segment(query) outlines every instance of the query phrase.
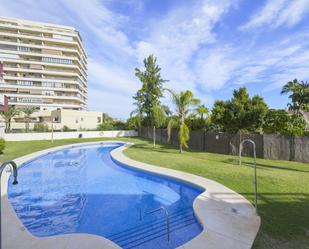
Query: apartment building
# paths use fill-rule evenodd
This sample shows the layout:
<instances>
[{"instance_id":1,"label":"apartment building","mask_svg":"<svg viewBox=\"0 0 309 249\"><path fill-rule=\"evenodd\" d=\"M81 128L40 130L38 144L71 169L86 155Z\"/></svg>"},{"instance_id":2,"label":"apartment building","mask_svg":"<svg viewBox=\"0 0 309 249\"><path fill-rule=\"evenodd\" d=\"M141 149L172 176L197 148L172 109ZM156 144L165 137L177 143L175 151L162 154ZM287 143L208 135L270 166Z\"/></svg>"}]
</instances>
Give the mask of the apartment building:
<instances>
[{"instance_id":1,"label":"apartment building","mask_svg":"<svg viewBox=\"0 0 309 249\"><path fill-rule=\"evenodd\" d=\"M78 31L72 27L8 18L0 17L0 93L8 96L9 105L14 105L18 108L22 108L26 106L34 106L41 110L69 109L72 110L85 110L87 102L87 57Z\"/></svg>"}]
</instances>

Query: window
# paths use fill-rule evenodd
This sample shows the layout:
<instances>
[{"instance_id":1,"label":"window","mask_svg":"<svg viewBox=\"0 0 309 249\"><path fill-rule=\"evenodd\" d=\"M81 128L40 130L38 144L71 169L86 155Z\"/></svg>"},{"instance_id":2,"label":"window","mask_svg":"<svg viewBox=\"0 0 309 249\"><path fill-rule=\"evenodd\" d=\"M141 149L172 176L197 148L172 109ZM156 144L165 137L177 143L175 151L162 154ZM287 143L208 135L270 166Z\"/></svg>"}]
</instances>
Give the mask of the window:
<instances>
[{"instance_id":1,"label":"window","mask_svg":"<svg viewBox=\"0 0 309 249\"><path fill-rule=\"evenodd\" d=\"M98 124L99 123L101 123L101 117L97 117Z\"/></svg>"},{"instance_id":2,"label":"window","mask_svg":"<svg viewBox=\"0 0 309 249\"><path fill-rule=\"evenodd\" d=\"M53 96L54 95L54 91L42 91L42 95L51 96Z\"/></svg>"},{"instance_id":3,"label":"window","mask_svg":"<svg viewBox=\"0 0 309 249\"><path fill-rule=\"evenodd\" d=\"M51 63L64 64L72 64L72 60L68 59L57 58L47 57L42 57L42 61L45 62Z\"/></svg>"},{"instance_id":4,"label":"window","mask_svg":"<svg viewBox=\"0 0 309 249\"><path fill-rule=\"evenodd\" d=\"M0 49L9 50L16 51L17 49L17 47L12 45L0 44Z\"/></svg>"},{"instance_id":5,"label":"window","mask_svg":"<svg viewBox=\"0 0 309 249\"><path fill-rule=\"evenodd\" d=\"M55 39L59 39L69 41L73 41L73 37L65 35L55 34L53 34L53 38Z\"/></svg>"},{"instance_id":6,"label":"window","mask_svg":"<svg viewBox=\"0 0 309 249\"><path fill-rule=\"evenodd\" d=\"M64 84L63 83L51 82L42 82L42 87L58 88L63 88L64 86Z\"/></svg>"},{"instance_id":7,"label":"window","mask_svg":"<svg viewBox=\"0 0 309 249\"><path fill-rule=\"evenodd\" d=\"M18 49L20 51L25 52L29 52L30 50L30 48L28 47L19 46Z\"/></svg>"},{"instance_id":8,"label":"window","mask_svg":"<svg viewBox=\"0 0 309 249\"><path fill-rule=\"evenodd\" d=\"M27 98L17 98L17 102L28 103L41 103L42 102L41 99Z\"/></svg>"},{"instance_id":9,"label":"window","mask_svg":"<svg viewBox=\"0 0 309 249\"><path fill-rule=\"evenodd\" d=\"M32 81L28 81L18 80L17 83L17 85L26 86L33 86L33 82Z\"/></svg>"}]
</instances>

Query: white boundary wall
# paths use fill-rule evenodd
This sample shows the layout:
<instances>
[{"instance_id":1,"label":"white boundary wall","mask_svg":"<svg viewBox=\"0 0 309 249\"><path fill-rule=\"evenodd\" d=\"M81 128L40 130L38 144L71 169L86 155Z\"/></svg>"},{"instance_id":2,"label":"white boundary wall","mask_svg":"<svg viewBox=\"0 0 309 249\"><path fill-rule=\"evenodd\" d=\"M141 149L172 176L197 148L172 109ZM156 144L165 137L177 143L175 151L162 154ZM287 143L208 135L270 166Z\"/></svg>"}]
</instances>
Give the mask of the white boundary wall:
<instances>
[{"instance_id":1,"label":"white boundary wall","mask_svg":"<svg viewBox=\"0 0 309 249\"><path fill-rule=\"evenodd\" d=\"M88 131L66 132L54 132L53 135L53 139L57 140L58 139L80 138L79 137L81 133L82 137L83 138L89 138L110 137L133 137L138 135L137 131L131 130L121 130L119 131ZM48 132L44 133L6 133L2 134L2 137L7 141L20 141L41 140L51 140L52 136L52 132Z\"/></svg>"}]
</instances>

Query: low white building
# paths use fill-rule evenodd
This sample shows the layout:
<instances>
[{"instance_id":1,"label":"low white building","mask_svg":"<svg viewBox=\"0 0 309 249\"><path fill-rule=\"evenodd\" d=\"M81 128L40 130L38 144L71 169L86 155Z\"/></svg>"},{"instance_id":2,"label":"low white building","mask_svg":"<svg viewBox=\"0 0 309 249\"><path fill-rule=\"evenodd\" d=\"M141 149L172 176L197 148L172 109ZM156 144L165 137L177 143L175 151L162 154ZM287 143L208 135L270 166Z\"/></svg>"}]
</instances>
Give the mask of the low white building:
<instances>
[{"instance_id":1,"label":"low white building","mask_svg":"<svg viewBox=\"0 0 309 249\"><path fill-rule=\"evenodd\" d=\"M59 110L47 110L34 112L31 116L31 120L29 126L30 129L33 129L35 124L39 124L39 123L48 125L49 129L53 126L53 130L63 130L64 126L72 130L78 130L76 131L85 130L96 130L98 126L103 122L102 117L102 112L91 111L73 110L69 110L61 109ZM18 130L25 129L25 118L23 114L13 119L11 125L11 130Z\"/></svg>"}]
</instances>

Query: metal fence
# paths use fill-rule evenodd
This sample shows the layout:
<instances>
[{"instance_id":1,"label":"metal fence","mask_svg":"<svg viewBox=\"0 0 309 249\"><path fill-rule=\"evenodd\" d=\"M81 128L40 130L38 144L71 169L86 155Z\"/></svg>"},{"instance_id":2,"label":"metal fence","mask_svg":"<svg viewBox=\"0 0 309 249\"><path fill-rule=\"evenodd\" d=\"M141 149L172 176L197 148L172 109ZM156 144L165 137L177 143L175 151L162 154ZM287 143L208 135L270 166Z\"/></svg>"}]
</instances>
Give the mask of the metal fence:
<instances>
[{"instance_id":1,"label":"metal fence","mask_svg":"<svg viewBox=\"0 0 309 249\"><path fill-rule=\"evenodd\" d=\"M238 155L240 141L244 139L252 139L256 144L256 153L259 158L305 162L309 162L309 136L300 137L288 136L273 134L242 134L218 133L199 131L190 131L190 138L188 142L190 149L201 151L216 153ZM168 135L166 129L156 129L156 141L161 143L168 144L177 145L179 144L178 137L178 131L174 129L171 133L170 141L168 143ZM145 138L153 138L153 128L149 127L141 127L139 130L139 136ZM243 148L243 155L251 155L252 149L250 144L245 144Z\"/></svg>"}]
</instances>

